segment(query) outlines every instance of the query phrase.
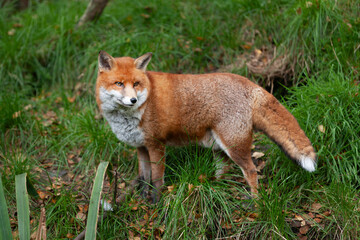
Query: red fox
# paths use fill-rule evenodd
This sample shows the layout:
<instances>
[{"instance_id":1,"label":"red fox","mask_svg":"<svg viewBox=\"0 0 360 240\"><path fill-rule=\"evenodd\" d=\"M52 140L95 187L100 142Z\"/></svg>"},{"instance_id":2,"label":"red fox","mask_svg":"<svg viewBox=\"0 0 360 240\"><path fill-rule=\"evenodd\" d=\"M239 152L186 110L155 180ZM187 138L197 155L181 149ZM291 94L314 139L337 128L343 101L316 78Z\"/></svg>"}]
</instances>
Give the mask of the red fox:
<instances>
[{"instance_id":1,"label":"red fox","mask_svg":"<svg viewBox=\"0 0 360 240\"><path fill-rule=\"evenodd\" d=\"M228 73L193 74L175 74L145 71L153 53L147 53L140 57L135 59L128 57L114 58L104 51L100 51L98 59L98 73L96 85L96 100L99 108L119 140L137 148L139 165L139 178L153 185L152 200L156 202L159 198L158 190L164 183L165 157L165 146L179 146L196 142L205 147L211 147L215 150L221 152L225 160L232 159L241 169L253 195L257 194L258 181L256 168L251 159L252 134L254 129L260 130L266 134L293 160L303 168L311 173L316 169L316 154L309 140L293 115L277 101L275 97L259 86L242 76Z\"/></svg>"}]
</instances>

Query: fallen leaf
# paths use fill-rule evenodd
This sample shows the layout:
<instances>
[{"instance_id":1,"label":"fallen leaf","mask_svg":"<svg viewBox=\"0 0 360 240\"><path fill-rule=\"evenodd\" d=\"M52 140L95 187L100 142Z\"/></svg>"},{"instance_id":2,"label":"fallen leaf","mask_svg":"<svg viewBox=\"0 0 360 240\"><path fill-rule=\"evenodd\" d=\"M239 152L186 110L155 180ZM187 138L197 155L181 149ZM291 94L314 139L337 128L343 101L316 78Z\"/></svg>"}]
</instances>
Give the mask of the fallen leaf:
<instances>
[{"instance_id":1,"label":"fallen leaf","mask_svg":"<svg viewBox=\"0 0 360 240\"><path fill-rule=\"evenodd\" d=\"M199 179L200 183L204 183L206 179L206 175L205 174L201 174L198 179Z\"/></svg>"},{"instance_id":2,"label":"fallen leaf","mask_svg":"<svg viewBox=\"0 0 360 240\"><path fill-rule=\"evenodd\" d=\"M317 223L319 223L323 220L320 218L316 218L313 220Z\"/></svg>"},{"instance_id":3,"label":"fallen leaf","mask_svg":"<svg viewBox=\"0 0 360 240\"><path fill-rule=\"evenodd\" d=\"M170 193L174 190L175 186L173 185L169 185L171 186L167 186L168 193L169 191Z\"/></svg>"},{"instance_id":4,"label":"fallen leaf","mask_svg":"<svg viewBox=\"0 0 360 240\"><path fill-rule=\"evenodd\" d=\"M245 44L241 45L242 48L247 50L251 49L252 45L252 43L248 42Z\"/></svg>"},{"instance_id":5,"label":"fallen leaf","mask_svg":"<svg viewBox=\"0 0 360 240\"><path fill-rule=\"evenodd\" d=\"M49 197L49 193L48 192L38 191L37 190L38 196L39 194L40 199L44 200L44 199Z\"/></svg>"},{"instance_id":6,"label":"fallen leaf","mask_svg":"<svg viewBox=\"0 0 360 240\"><path fill-rule=\"evenodd\" d=\"M311 211L314 212L318 212L318 210L323 206L319 203L316 202L312 204L311 207Z\"/></svg>"},{"instance_id":7,"label":"fallen leaf","mask_svg":"<svg viewBox=\"0 0 360 240\"><path fill-rule=\"evenodd\" d=\"M194 187L194 185L193 184L188 184L188 189L190 193L193 189Z\"/></svg>"},{"instance_id":8,"label":"fallen leaf","mask_svg":"<svg viewBox=\"0 0 360 240\"><path fill-rule=\"evenodd\" d=\"M328 217L329 215L330 217L331 213L330 211L325 211L323 214L323 215Z\"/></svg>"},{"instance_id":9,"label":"fallen leaf","mask_svg":"<svg viewBox=\"0 0 360 240\"><path fill-rule=\"evenodd\" d=\"M257 58L258 58L262 55L262 51L258 49L255 49L254 51L256 59Z\"/></svg>"},{"instance_id":10,"label":"fallen leaf","mask_svg":"<svg viewBox=\"0 0 360 240\"><path fill-rule=\"evenodd\" d=\"M254 222L255 220L255 219L250 217L246 217L246 219L250 222Z\"/></svg>"},{"instance_id":11,"label":"fallen leaf","mask_svg":"<svg viewBox=\"0 0 360 240\"><path fill-rule=\"evenodd\" d=\"M82 212L81 211L77 213L76 218L77 219L81 221L84 221L86 219L86 215Z\"/></svg>"},{"instance_id":12,"label":"fallen leaf","mask_svg":"<svg viewBox=\"0 0 360 240\"><path fill-rule=\"evenodd\" d=\"M88 210L89 205L87 204L83 204L85 205L78 205L78 207L80 211L81 212L86 213Z\"/></svg>"},{"instance_id":13,"label":"fallen leaf","mask_svg":"<svg viewBox=\"0 0 360 240\"><path fill-rule=\"evenodd\" d=\"M13 26L15 28L20 28L24 26L20 23L14 23Z\"/></svg>"},{"instance_id":14,"label":"fallen leaf","mask_svg":"<svg viewBox=\"0 0 360 240\"><path fill-rule=\"evenodd\" d=\"M311 212L309 212L308 215L310 218L315 218L314 214Z\"/></svg>"},{"instance_id":15,"label":"fallen leaf","mask_svg":"<svg viewBox=\"0 0 360 240\"><path fill-rule=\"evenodd\" d=\"M74 103L74 102L76 98L76 96L72 96L74 97L67 97L67 99L70 103Z\"/></svg>"},{"instance_id":16,"label":"fallen leaf","mask_svg":"<svg viewBox=\"0 0 360 240\"><path fill-rule=\"evenodd\" d=\"M29 104L25 106L24 109L26 111L32 108L32 106L33 105Z\"/></svg>"},{"instance_id":17,"label":"fallen leaf","mask_svg":"<svg viewBox=\"0 0 360 240\"><path fill-rule=\"evenodd\" d=\"M325 129L323 125L319 125L318 128L319 131L323 133L325 133Z\"/></svg>"},{"instance_id":18,"label":"fallen leaf","mask_svg":"<svg viewBox=\"0 0 360 240\"><path fill-rule=\"evenodd\" d=\"M265 154L261 152L255 152L252 154L252 158L253 157L256 159L258 159L264 156Z\"/></svg>"},{"instance_id":19,"label":"fallen leaf","mask_svg":"<svg viewBox=\"0 0 360 240\"><path fill-rule=\"evenodd\" d=\"M231 229L232 228L231 224L230 224L226 222L225 221L222 225L222 228L225 229Z\"/></svg>"},{"instance_id":20,"label":"fallen leaf","mask_svg":"<svg viewBox=\"0 0 360 240\"><path fill-rule=\"evenodd\" d=\"M303 226L299 229L299 231L300 233L304 235L309 231L309 226L307 225Z\"/></svg>"},{"instance_id":21,"label":"fallen leaf","mask_svg":"<svg viewBox=\"0 0 360 240\"><path fill-rule=\"evenodd\" d=\"M150 15L146 14L141 14L142 17L146 19L150 18Z\"/></svg>"},{"instance_id":22,"label":"fallen leaf","mask_svg":"<svg viewBox=\"0 0 360 240\"><path fill-rule=\"evenodd\" d=\"M21 111L16 111L18 112L15 112L12 116L13 119L20 117L21 113Z\"/></svg>"},{"instance_id":23,"label":"fallen leaf","mask_svg":"<svg viewBox=\"0 0 360 240\"><path fill-rule=\"evenodd\" d=\"M15 34L16 30L14 29L10 29L8 32L9 37L10 36L13 36Z\"/></svg>"},{"instance_id":24,"label":"fallen leaf","mask_svg":"<svg viewBox=\"0 0 360 240\"><path fill-rule=\"evenodd\" d=\"M299 236L299 240L307 240L308 239L307 236Z\"/></svg>"},{"instance_id":25,"label":"fallen leaf","mask_svg":"<svg viewBox=\"0 0 360 240\"><path fill-rule=\"evenodd\" d=\"M257 213L251 213L247 216L255 219L259 217L259 214Z\"/></svg>"},{"instance_id":26,"label":"fallen leaf","mask_svg":"<svg viewBox=\"0 0 360 240\"><path fill-rule=\"evenodd\" d=\"M74 238L75 235L71 233L67 233L66 236L68 238Z\"/></svg>"}]
</instances>

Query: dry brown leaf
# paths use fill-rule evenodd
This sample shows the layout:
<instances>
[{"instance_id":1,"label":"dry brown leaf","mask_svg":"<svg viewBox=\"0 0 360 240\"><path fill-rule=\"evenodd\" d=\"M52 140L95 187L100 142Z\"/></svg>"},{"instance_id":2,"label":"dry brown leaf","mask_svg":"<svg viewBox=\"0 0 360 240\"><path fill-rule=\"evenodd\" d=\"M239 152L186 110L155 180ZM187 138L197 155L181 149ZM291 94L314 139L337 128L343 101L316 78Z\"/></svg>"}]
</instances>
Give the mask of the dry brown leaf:
<instances>
[{"instance_id":1,"label":"dry brown leaf","mask_svg":"<svg viewBox=\"0 0 360 240\"><path fill-rule=\"evenodd\" d=\"M67 97L67 99L70 103L74 103L76 99L76 96L72 96L74 97Z\"/></svg>"},{"instance_id":2,"label":"dry brown leaf","mask_svg":"<svg viewBox=\"0 0 360 240\"><path fill-rule=\"evenodd\" d=\"M247 221L252 222L256 221L255 220L254 218L246 217Z\"/></svg>"},{"instance_id":3,"label":"dry brown leaf","mask_svg":"<svg viewBox=\"0 0 360 240\"><path fill-rule=\"evenodd\" d=\"M200 183L201 183L205 182L206 178L206 175L205 174L201 174L198 179L199 179Z\"/></svg>"},{"instance_id":4,"label":"dry brown leaf","mask_svg":"<svg viewBox=\"0 0 360 240\"><path fill-rule=\"evenodd\" d=\"M314 4L312 2L308 1L306 3L306 8L308 8L312 6Z\"/></svg>"},{"instance_id":5,"label":"dry brown leaf","mask_svg":"<svg viewBox=\"0 0 360 240\"><path fill-rule=\"evenodd\" d=\"M138 208L139 207L135 206L130 209L134 211L138 210Z\"/></svg>"},{"instance_id":6,"label":"dry brown leaf","mask_svg":"<svg viewBox=\"0 0 360 240\"><path fill-rule=\"evenodd\" d=\"M244 49L247 50L248 50L252 48L252 43L248 42L240 46Z\"/></svg>"},{"instance_id":7,"label":"dry brown leaf","mask_svg":"<svg viewBox=\"0 0 360 240\"><path fill-rule=\"evenodd\" d=\"M76 218L77 219L81 221L84 221L86 219L86 215L82 212L81 211L77 213Z\"/></svg>"},{"instance_id":8,"label":"dry brown leaf","mask_svg":"<svg viewBox=\"0 0 360 240\"><path fill-rule=\"evenodd\" d=\"M32 109L32 105L30 104L29 104L25 106L24 109L26 111Z\"/></svg>"},{"instance_id":9,"label":"dry brown leaf","mask_svg":"<svg viewBox=\"0 0 360 240\"><path fill-rule=\"evenodd\" d=\"M318 128L319 131L323 133L325 133L325 127L323 125L319 125Z\"/></svg>"},{"instance_id":10,"label":"dry brown leaf","mask_svg":"<svg viewBox=\"0 0 360 240\"><path fill-rule=\"evenodd\" d=\"M175 186L173 185L169 185L171 186L167 186L168 193L169 191L170 193L174 190Z\"/></svg>"},{"instance_id":11,"label":"dry brown leaf","mask_svg":"<svg viewBox=\"0 0 360 240\"><path fill-rule=\"evenodd\" d=\"M66 236L66 237L71 239L74 238L75 235L71 233L67 233Z\"/></svg>"},{"instance_id":12,"label":"dry brown leaf","mask_svg":"<svg viewBox=\"0 0 360 240\"><path fill-rule=\"evenodd\" d=\"M330 211L325 211L323 214L323 215L328 217L329 215L330 217L331 213Z\"/></svg>"},{"instance_id":13,"label":"dry brown leaf","mask_svg":"<svg viewBox=\"0 0 360 240\"><path fill-rule=\"evenodd\" d=\"M305 236L301 235L300 237L299 235L299 240L307 240L308 239L307 236Z\"/></svg>"},{"instance_id":14,"label":"dry brown leaf","mask_svg":"<svg viewBox=\"0 0 360 240\"><path fill-rule=\"evenodd\" d=\"M8 32L9 37L10 36L13 36L15 34L16 30L14 29L10 29Z\"/></svg>"},{"instance_id":15,"label":"dry brown leaf","mask_svg":"<svg viewBox=\"0 0 360 240\"><path fill-rule=\"evenodd\" d=\"M20 28L24 26L20 23L14 23L13 26L15 28Z\"/></svg>"},{"instance_id":16,"label":"dry brown leaf","mask_svg":"<svg viewBox=\"0 0 360 240\"><path fill-rule=\"evenodd\" d=\"M311 207L311 211L314 212L318 212L318 210L323 206L319 203L316 202L312 204Z\"/></svg>"},{"instance_id":17,"label":"dry brown leaf","mask_svg":"<svg viewBox=\"0 0 360 240\"><path fill-rule=\"evenodd\" d=\"M309 225L304 225L306 226L302 226L299 230L300 233L304 235L309 231Z\"/></svg>"},{"instance_id":18,"label":"dry brown leaf","mask_svg":"<svg viewBox=\"0 0 360 240\"><path fill-rule=\"evenodd\" d=\"M43 200L48 198L49 196L49 192L46 192L38 190L37 192L41 200L42 199Z\"/></svg>"},{"instance_id":19,"label":"dry brown leaf","mask_svg":"<svg viewBox=\"0 0 360 240\"><path fill-rule=\"evenodd\" d=\"M255 157L253 158L258 159L264 156L265 154L261 152L253 152L252 157Z\"/></svg>"},{"instance_id":20,"label":"dry brown leaf","mask_svg":"<svg viewBox=\"0 0 360 240\"><path fill-rule=\"evenodd\" d=\"M255 49L254 52L256 58L260 57L262 55L262 51L258 49Z\"/></svg>"},{"instance_id":21,"label":"dry brown leaf","mask_svg":"<svg viewBox=\"0 0 360 240\"><path fill-rule=\"evenodd\" d=\"M20 117L21 113L21 111L16 111L18 112L15 112L12 116L13 119Z\"/></svg>"},{"instance_id":22,"label":"dry brown leaf","mask_svg":"<svg viewBox=\"0 0 360 240\"><path fill-rule=\"evenodd\" d=\"M232 228L231 224L230 224L226 222L225 221L222 225L223 230L224 229L228 229L228 230Z\"/></svg>"},{"instance_id":23,"label":"dry brown leaf","mask_svg":"<svg viewBox=\"0 0 360 240\"><path fill-rule=\"evenodd\" d=\"M150 18L150 15L146 14L141 14L142 17L146 19Z\"/></svg>"},{"instance_id":24,"label":"dry brown leaf","mask_svg":"<svg viewBox=\"0 0 360 240\"><path fill-rule=\"evenodd\" d=\"M188 189L190 193L193 189L194 187L194 185L193 184L188 184Z\"/></svg>"},{"instance_id":25,"label":"dry brown leaf","mask_svg":"<svg viewBox=\"0 0 360 240\"><path fill-rule=\"evenodd\" d=\"M78 205L79 210L84 213L86 213L88 210L89 205L87 204L83 204L85 205Z\"/></svg>"},{"instance_id":26,"label":"dry brown leaf","mask_svg":"<svg viewBox=\"0 0 360 240\"><path fill-rule=\"evenodd\" d=\"M118 185L119 190L120 189L124 189L126 187L126 183L124 182L120 183Z\"/></svg>"},{"instance_id":27,"label":"dry brown leaf","mask_svg":"<svg viewBox=\"0 0 360 240\"><path fill-rule=\"evenodd\" d=\"M149 214L147 212L144 216L144 218L147 222L149 219Z\"/></svg>"},{"instance_id":28,"label":"dry brown leaf","mask_svg":"<svg viewBox=\"0 0 360 240\"><path fill-rule=\"evenodd\" d=\"M309 218L315 218L314 214L311 212L308 213Z\"/></svg>"}]
</instances>

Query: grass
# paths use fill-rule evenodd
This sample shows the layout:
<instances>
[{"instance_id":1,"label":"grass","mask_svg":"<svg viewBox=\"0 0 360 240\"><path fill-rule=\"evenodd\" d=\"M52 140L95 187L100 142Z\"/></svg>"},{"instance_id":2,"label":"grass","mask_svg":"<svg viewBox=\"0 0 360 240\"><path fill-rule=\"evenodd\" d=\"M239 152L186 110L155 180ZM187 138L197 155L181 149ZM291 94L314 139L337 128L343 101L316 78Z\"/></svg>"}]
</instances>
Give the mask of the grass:
<instances>
[{"instance_id":1,"label":"grass","mask_svg":"<svg viewBox=\"0 0 360 240\"><path fill-rule=\"evenodd\" d=\"M356 239L360 237L359 190L360 186L359 139L360 100L359 91L359 42L360 24L358 4L353 1L265 1L261 0L217 1L126 1L110 1L100 20L75 31L74 26L86 7L88 1L34 1L28 10L18 12L9 4L0 9L0 82L0 170L11 221L16 223L15 175L27 173L27 178L39 193L41 200L30 194L31 230L35 228L39 218L39 201L45 203L48 239L73 238L84 229L86 222L79 213L86 214L96 167L102 161L110 161L109 172L118 171L119 196L117 208L98 224L98 239L156 238L205 239L245 238L252 239L290 239L303 237L326 239ZM118 141L105 121L101 119L95 103L94 93L98 51L104 50L115 56L137 56L150 51L154 53L149 70L182 73L201 73L215 71L236 61L238 56L249 55L256 49L275 49L283 56L287 56L291 73L286 79L275 79L281 86L274 93L294 115L311 140L318 153L318 170L313 174L306 173L293 163L267 138L257 135L256 151L265 151L266 155L260 160L267 163L261 173L259 200L247 200L247 187L237 166L224 180L214 180L215 167L211 151L192 146L180 149L169 148L167 153L166 186L159 204L152 205L127 189L137 173L136 151ZM108 175L104 188L104 198L113 202L113 175ZM231 69L261 83L261 78L253 75L247 66ZM301 226L296 224L303 224L310 227L305 234L300 234ZM305 218L313 213L314 218Z\"/></svg>"}]
</instances>

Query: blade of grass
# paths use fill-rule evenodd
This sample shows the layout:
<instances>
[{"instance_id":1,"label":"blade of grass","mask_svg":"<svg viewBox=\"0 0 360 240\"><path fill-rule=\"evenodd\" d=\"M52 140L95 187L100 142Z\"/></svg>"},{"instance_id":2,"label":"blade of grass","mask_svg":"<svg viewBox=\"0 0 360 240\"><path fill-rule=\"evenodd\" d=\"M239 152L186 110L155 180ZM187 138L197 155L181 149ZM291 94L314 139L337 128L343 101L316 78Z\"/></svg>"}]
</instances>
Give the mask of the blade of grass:
<instances>
[{"instance_id":1,"label":"blade of grass","mask_svg":"<svg viewBox=\"0 0 360 240\"><path fill-rule=\"evenodd\" d=\"M18 213L18 227L20 239L30 239L30 220L29 213L30 215L29 208L29 200L26 187L26 173L22 173L24 174L16 175L15 179L16 191L17 213Z\"/></svg>"},{"instance_id":2,"label":"blade of grass","mask_svg":"<svg viewBox=\"0 0 360 240\"><path fill-rule=\"evenodd\" d=\"M0 239L12 239L12 234L11 230L10 221L8 213L8 210L5 198L4 191L2 183L2 178L0 173L0 227L1 225L0 232Z\"/></svg>"},{"instance_id":3,"label":"blade of grass","mask_svg":"<svg viewBox=\"0 0 360 240\"><path fill-rule=\"evenodd\" d=\"M108 163L109 162L103 162L99 164L98 169L96 174L93 188L90 201L89 210L86 229L85 238L85 240L91 240L96 239L96 233L98 217L100 198L103 185L104 177Z\"/></svg>"}]
</instances>

